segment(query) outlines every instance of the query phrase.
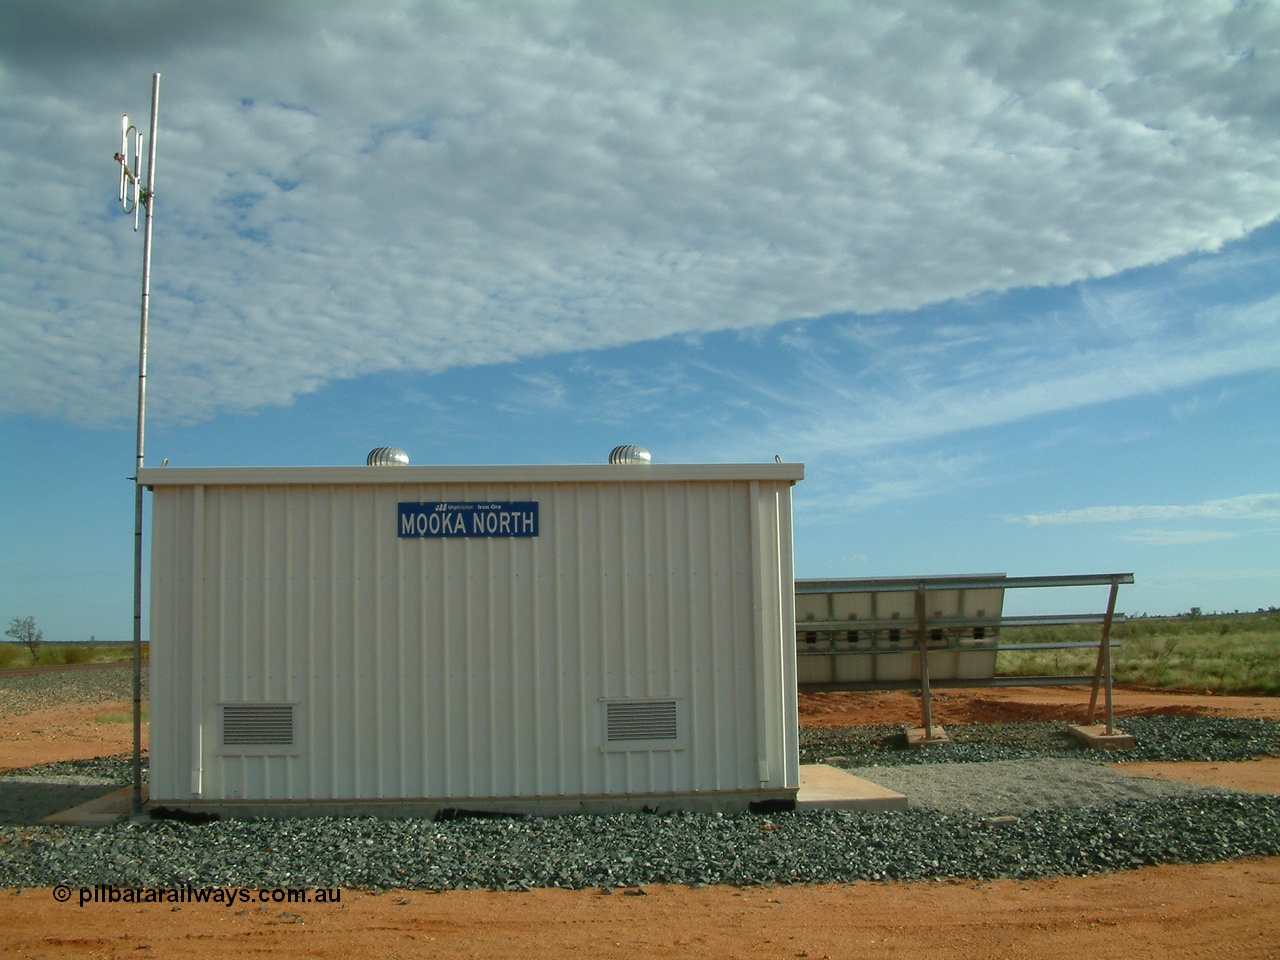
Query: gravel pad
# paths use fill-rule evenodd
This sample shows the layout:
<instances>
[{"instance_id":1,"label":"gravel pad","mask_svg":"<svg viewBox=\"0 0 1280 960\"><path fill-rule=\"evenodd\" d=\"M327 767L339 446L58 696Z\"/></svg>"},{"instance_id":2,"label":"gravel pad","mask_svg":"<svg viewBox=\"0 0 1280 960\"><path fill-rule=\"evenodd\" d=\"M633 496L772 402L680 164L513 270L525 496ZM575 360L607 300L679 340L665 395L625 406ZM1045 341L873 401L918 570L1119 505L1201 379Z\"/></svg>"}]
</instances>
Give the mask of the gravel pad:
<instances>
[{"instance_id":1,"label":"gravel pad","mask_svg":"<svg viewBox=\"0 0 1280 960\"><path fill-rule=\"evenodd\" d=\"M722 817L695 814L462 820L445 823L324 818L276 821L223 821L193 826L171 822L125 822L110 828L0 828L0 887L113 884L173 887L182 885L398 887L424 889L642 886L653 883L710 884L796 883L899 879L1029 877L1084 874L1167 862L1204 862L1280 853L1280 798L1232 794L1169 798L1071 810L1041 810L1010 820L919 810L874 814L840 811Z\"/></svg>"},{"instance_id":2,"label":"gravel pad","mask_svg":"<svg viewBox=\"0 0 1280 960\"><path fill-rule=\"evenodd\" d=\"M907 796L909 805L957 814L968 812L989 815L1019 815L1042 809L1093 807L1128 801L1156 800L1168 797L1231 792L1208 787L1128 775L1092 761L1064 759L1029 759L971 763L942 763L850 768L850 772Z\"/></svg>"},{"instance_id":3,"label":"gravel pad","mask_svg":"<svg viewBox=\"0 0 1280 960\"><path fill-rule=\"evenodd\" d=\"M901 725L799 729L801 763L824 762L843 767L925 764L1031 759L1053 756L1078 758L1101 757L1117 762L1201 760L1205 761L1236 761L1261 756L1280 756L1280 721L1254 718L1154 716L1119 718L1116 728L1135 737L1134 749L1112 752L1091 750L1069 733L1066 724L1054 722L1027 722L954 725L945 728L952 742L907 749Z\"/></svg>"}]
</instances>

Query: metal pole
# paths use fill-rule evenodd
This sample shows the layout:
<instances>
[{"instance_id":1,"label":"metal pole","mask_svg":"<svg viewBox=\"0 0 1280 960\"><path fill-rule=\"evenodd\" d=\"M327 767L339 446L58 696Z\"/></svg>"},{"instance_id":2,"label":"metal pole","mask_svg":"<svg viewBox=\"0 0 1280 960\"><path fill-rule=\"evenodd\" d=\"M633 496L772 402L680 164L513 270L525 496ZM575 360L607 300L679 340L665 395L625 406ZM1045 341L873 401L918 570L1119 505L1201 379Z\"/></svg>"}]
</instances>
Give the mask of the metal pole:
<instances>
[{"instance_id":1,"label":"metal pole","mask_svg":"<svg viewBox=\"0 0 1280 960\"><path fill-rule=\"evenodd\" d=\"M139 476L144 464L145 406L152 228L154 209L154 193L159 84L160 73L153 75L148 147L147 183L139 198L146 208L144 235L138 374L135 482L134 579L133 618L133 759L133 812L138 815L142 810L142 750L141 741L142 717L142 596L144 492Z\"/></svg>"},{"instance_id":2,"label":"metal pole","mask_svg":"<svg viewBox=\"0 0 1280 960\"><path fill-rule=\"evenodd\" d=\"M1118 581L1113 581L1111 588L1106 617L1102 627L1102 649L1104 664L1106 735L1111 736L1115 735L1114 722L1113 685L1112 667L1110 652L1110 634L1113 621L1119 585Z\"/></svg>"},{"instance_id":3,"label":"metal pole","mask_svg":"<svg viewBox=\"0 0 1280 960\"><path fill-rule=\"evenodd\" d=\"M917 635L920 670L922 717L926 742L933 740L930 679L926 630L927 622L927 604L924 584L920 583L917 588L915 599L915 609L917 620Z\"/></svg>"}]
</instances>

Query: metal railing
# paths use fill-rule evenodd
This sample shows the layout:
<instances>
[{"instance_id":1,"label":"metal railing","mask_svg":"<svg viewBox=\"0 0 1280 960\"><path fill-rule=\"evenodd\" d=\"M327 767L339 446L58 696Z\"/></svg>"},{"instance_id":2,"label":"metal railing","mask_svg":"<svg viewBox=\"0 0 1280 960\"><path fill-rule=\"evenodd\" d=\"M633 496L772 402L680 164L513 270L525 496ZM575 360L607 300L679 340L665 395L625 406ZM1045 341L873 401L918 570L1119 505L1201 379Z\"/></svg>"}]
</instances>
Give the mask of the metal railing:
<instances>
[{"instance_id":1,"label":"metal railing","mask_svg":"<svg viewBox=\"0 0 1280 960\"><path fill-rule=\"evenodd\" d=\"M908 689L920 688L925 739L934 739L930 687L1092 684L1087 723L1093 724L1100 692L1103 696L1106 734L1114 734L1111 658L1111 627L1126 618L1115 610L1119 586L1135 582L1132 572L1057 576L1012 577L996 574L933 577L806 580L796 580L798 658L828 657L829 677L820 680L801 658L798 683L801 691ZM1080 587L1105 586L1110 588L1104 612L1006 617L1002 612L1005 589ZM1036 676L998 676L995 671L996 656L1000 651L1096 647L1099 652L1092 675ZM1099 625L1099 641L1001 644L1000 631L1006 627Z\"/></svg>"}]
</instances>

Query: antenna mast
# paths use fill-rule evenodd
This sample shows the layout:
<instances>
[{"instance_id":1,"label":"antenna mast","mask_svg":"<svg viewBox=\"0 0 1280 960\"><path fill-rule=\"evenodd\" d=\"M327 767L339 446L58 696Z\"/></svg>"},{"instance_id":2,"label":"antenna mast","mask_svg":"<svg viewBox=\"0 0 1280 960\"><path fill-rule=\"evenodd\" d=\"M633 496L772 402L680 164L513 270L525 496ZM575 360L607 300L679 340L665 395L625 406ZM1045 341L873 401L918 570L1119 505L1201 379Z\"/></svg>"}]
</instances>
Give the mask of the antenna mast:
<instances>
[{"instance_id":1,"label":"antenna mast","mask_svg":"<svg viewBox=\"0 0 1280 960\"><path fill-rule=\"evenodd\" d=\"M153 75L149 133L145 142L147 155L146 184L142 184L141 156L144 146L143 138L136 126L130 125L127 115L122 118L121 149L114 157L120 166L119 197L124 213L133 214L135 233L138 228L138 208L145 207L137 398L136 460L133 479L135 483L134 576L133 616L133 812L138 815L142 810L141 742L142 694L141 670L143 535L143 488L138 478L144 462L145 416L145 393L147 370L147 344L150 290L150 273L159 86L160 74Z\"/></svg>"}]
</instances>

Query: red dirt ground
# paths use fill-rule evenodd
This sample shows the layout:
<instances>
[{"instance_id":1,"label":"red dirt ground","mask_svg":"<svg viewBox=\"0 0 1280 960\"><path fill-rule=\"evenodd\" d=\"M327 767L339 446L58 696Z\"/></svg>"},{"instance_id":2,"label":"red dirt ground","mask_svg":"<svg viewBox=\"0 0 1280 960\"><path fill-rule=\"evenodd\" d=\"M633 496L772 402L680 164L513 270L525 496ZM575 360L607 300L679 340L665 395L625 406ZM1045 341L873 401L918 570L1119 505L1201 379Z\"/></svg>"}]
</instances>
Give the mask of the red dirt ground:
<instances>
[{"instance_id":1,"label":"red dirt ground","mask_svg":"<svg viewBox=\"0 0 1280 960\"><path fill-rule=\"evenodd\" d=\"M933 691L930 702L933 721L940 724L991 723L1038 720L1081 722L1086 721L1091 690L1080 686L1059 687L1007 687ZM800 722L802 726L838 726L862 724L921 724L921 704L919 696L905 691L876 692L827 692L800 695ZM1177 693L1160 690L1126 687L1113 690L1113 710L1116 717L1158 715L1210 715L1280 719L1280 698ZM1096 720L1102 718L1103 700L1099 695Z\"/></svg>"},{"instance_id":2,"label":"red dirt ground","mask_svg":"<svg viewBox=\"0 0 1280 960\"><path fill-rule=\"evenodd\" d=\"M1100 876L1052 880L736 888L647 887L644 897L620 892L538 890L526 893L392 891L381 895L344 889L340 904L198 904L170 905L98 904L59 903L50 889L0 891L0 955L31 958L170 957L217 960L233 955L332 957L522 958L551 956L677 958L1012 958L1077 960L1084 955L1133 958L1280 958L1280 857L1200 866L1161 866ZM129 711L127 702L30 713L0 720L0 769L53 760L127 752L131 747L131 724L94 719ZM933 720L945 724L1043 719L1083 720L1089 692L1078 688L999 688L934 693ZM920 723L920 700L909 693L819 693L801 697L801 724ZM1191 695L1124 689L1115 691L1116 717L1164 713L1280 718L1280 699ZM1243 763L1141 765L1146 773L1280 794L1280 758Z\"/></svg>"}]
</instances>

